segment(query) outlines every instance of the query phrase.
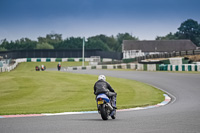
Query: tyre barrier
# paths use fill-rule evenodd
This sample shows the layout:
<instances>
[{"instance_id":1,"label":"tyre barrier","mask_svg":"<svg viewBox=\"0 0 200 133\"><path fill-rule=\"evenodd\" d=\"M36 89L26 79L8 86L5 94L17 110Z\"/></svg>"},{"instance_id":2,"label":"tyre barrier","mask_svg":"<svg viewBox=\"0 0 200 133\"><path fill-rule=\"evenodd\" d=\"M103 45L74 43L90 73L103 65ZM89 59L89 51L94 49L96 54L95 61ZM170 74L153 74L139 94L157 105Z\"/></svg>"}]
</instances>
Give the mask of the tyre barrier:
<instances>
[{"instance_id":1,"label":"tyre barrier","mask_svg":"<svg viewBox=\"0 0 200 133\"><path fill-rule=\"evenodd\" d=\"M77 62L82 61L82 58L26 58L26 62L68 62L66 61L71 62ZM85 58L84 61L89 61L92 59L88 58Z\"/></svg>"},{"instance_id":2,"label":"tyre barrier","mask_svg":"<svg viewBox=\"0 0 200 133\"><path fill-rule=\"evenodd\" d=\"M78 62L83 61L83 59L81 58L25 58L26 60L26 62ZM106 58L102 58L102 60L100 61L105 62L111 62L112 60L113 59ZM84 61L85 61L89 62L93 60L92 58L84 58Z\"/></svg>"},{"instance_id":3,"label":"tyre barrier","mask_svg":"<svg viewBox=\"0 0 200 133\"><path fill-rule=\"evenodd\" d=\"M200 64L183 64L179 65L160 65L159 67L161 72L162 71L195 71L200 72Z\"/></svg>"},{"instance_id":4,"label":"tyre barrier","mask_svg":"<svg viewBox=\"0 0 200 133\"><path fill-rule=\"evenodd\" d=\"M67 67L67 70L84 70L99 69L134 69L132 70L136 69L137 64L133 64L129 63L131 64L122 64L108 65L102 65L90 66L86 66L82 67L84 66L71 67Z\"/></svg>"},{"instance_id":5,"label":"tyre barrier","mask_svg":"<svg viewBox=\"0 0 200 133\"><path fill-rule=\"evenodd\" d=\"M83 66L72 67L68 67L67 70L83 70L100 69L129 69L143 71L193 71L200 72L200 64L196 65L198 64L189 64L175 65L165 64L167 65L161 64L162 65L158 64L138 64L131 63L127 64L123 64L107 65L101 65L91 66L87 66L81 67Z\"/></svg>"}]
</instances>

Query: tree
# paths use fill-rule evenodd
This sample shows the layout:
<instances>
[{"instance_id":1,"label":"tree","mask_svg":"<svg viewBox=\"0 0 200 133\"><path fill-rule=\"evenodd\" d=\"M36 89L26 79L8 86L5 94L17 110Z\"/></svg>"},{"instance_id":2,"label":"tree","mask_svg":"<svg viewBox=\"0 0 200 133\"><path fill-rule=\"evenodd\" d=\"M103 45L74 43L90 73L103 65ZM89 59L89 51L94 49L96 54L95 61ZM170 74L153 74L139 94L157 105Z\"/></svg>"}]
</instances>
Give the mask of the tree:
<instances>
[{"instance_id":1,"label":"tree","mask_svg":"<svg viewBox=\"0 0 200 133\"><path fill-rule=\"evenodd\" d=\"M109 37L105 35L102 34L88 38L88 40L99 40L105 44L107 45L109 51L115 51L115 47L117 47L117 43L118 45L117 41L113 36Z\"/></svg>"},{"instance_id":2,"label":"tree","mask_svg":"<svg viewBox=\"0 0 200 133\"><path fill-rule=\"evenodd\" d=\"M187 19L189 20L184 21L178 29L179 30L178 34L179 32L179 39L189 39L195 44L199 46L200 46L199 44L200 44L199 40L200 32L200 26L197 21L191 19Z\"/></svg>"},{"instance_id":3,"label":"tree","mask_svg":"<svg viewBox=\"0 0 200 133\"><path fill-rule=\"evenodd\" d=\"M106 44L101 40L97 38L88 38L88 42L87 40L86 45L85 47L89 49L102 49L104 51L110 51L110 49L107 44Z\"/></svg>"},{"instance_id":4,"label":"tree","mask_svg":"<svg viewBox=\"0 0 200 133\"><path fill-rule=\"evenodd\" d=\"M2 43L1 46L2 47L8 50L17 50L30 49L34 49L36 46L37 42L35 41L33 41L27 38L21 38L20 40L12 41L9 42L5 39L1 40Z\"/></svg>"},{"instance_id":5,"label":"tree","mask_svg":"<svg viewBox=\"0 0 200 133\"><path fill-rule=\"evenodd\" d=\"M185 39L189 39L195 44L198 46L200 46L200 24L198 24L198 22L192 19L189 19L187 20L182 23L181 23L180 27L179 27L177 32L174 34L170 33L165 36L161 37L163 36L158 36L157 35L156 40L172 40Z\"/></svg>"},{"instance_id":6,"label":"tree","mask_svg":"<svg viewBox=\"0 0 200 133\"><path fill-rule=\"evenodd\" d=\"M115 51L114 48L115 47L117 46L117 42L115 38L113 36L109 37L105 35L101 34L99 35L98 35L91 37L88 38L89 42L87 43L91 43L92 41L97 43L94 44L98 45L102 45L105 47L101 49L106 49L108 51ZM94 46L93 44L93 47L97 47L99 46ZM99 43L101 44L98 44Z\"/></svg>"},{"instance_id":7,"label":"tree","mask_svg":"<svg viewBox=\"0 0 200 133\"><path fill-rule=\"evenodd\" d=\"M15 49L34 49L36 46L37 42L35 41L30 40L29 38L21 38L20 40L16 40L14 44L15 44Z\"/></svg>"},{"instance_id":8,"label":"tree","mask_svg":"<svg viewBox=\"0 0 200 133\"><path fill-rule=\"evenodd\" d=\"M36 49L54 49L54 47L48 43L44 43L46 42L42 43L38 43L36 47Z\"/></svg>"},{"instance_id":9,"label":"tree","mask_svg":"<svg viewBox=\"0 0 200 133\"><path fill-rule=\"evenodd\" d=\"M8 50L3 47L0 47L0 51L6 51Z\"/></svg>"},{"instance_id":10,"label":"tree","mask_svg":"<svg viewBox=\"0 0 200 133\"><path fill-rule=\"evenodd\" d=\"M122 44L123 40L140 40L136 37L134 37L128 33L119 33L117 36L118 46L114 48L117 48L115 50L119 52L123 51L122 50Z\"/></svg>"},{"instance_id":11,"label":"tree","mask_svg":"<svg viewBox=\"0 0 200 133\"><path fill-rule=\"evenodd\" d=\"M83 39L84 38L78 37L70 37L63 40L61 34L48 34L44 37L38 37L38 41L33 41L28 38L22 38L18 40L9 42L5 39L1 41L1 48L4 48L8 50L14 50L33 49L82 49ZM116 37L112 36L107 36L102 34L90 37L89 37L87 42L86 43L86 48L97 49L101 49L105 51L108 51L121 52L121 45L123 40L138 40L138 38L134 37L128 33L119 33Z\"/></svg>"},{"instance_id":12,"label":"tree","mask_svg":"<svg viewBox=\"0 0 200 133\"><path fill-rule=\"evenodd\" d=\"M16 46L14 42L13 41L9 42L5 39L3 39L2 42L1 47L7 49L8 50L12 50L16 49Z\"/></svg>"},{"instance_id":13,"label":"tree","mask_svg":"<svg viewBox=\"0 0 200 133\"><path fill-rule=\"evenodd\" d=\"M174 34L170 32L170 33L163 37L162 36L158 36L157 35L156 40L178 40L179 38L177 33Z\"/></svg>"},{"instance_id":14,"label":"tree","mask_svg":"<svg viewBox=\"0 0 200 133\"><path fill-rule=\"evenodd\" d=\"M181 26L177 29L179 30L179 34L182 35L183 38L188 38L189 39L198 34L199 30L198 32L199 28L199 25L197 21L190 19L189 19L185 21L180 25Z\"/></svg>"},{"instance_id":15,"label":"tree","mask_svg":"<svg viewBox=\"0 0 200 133\"><path fill-rule=\"evenodd\" d=\"M38 43L41 43L39 44L43 43L47 43L52 45L52 47L53 45L55 49L59 48L60 42L61 44L63 40L62 39L62 34L57 34L51 33L53 34L47 34L46 37L38 37Z\"/></svg>"},{"instance_id":16,"label":"tree","mask_svg":"<svg viewBox=\"0 0 200 133\"><path fill-rule=\"evenodd\" d=\"M68 38L61 42L59 46L58 45L57 49L64 49L62 48L67 49L73 49L71 48L77 49L81 49L82 47L83 39L79 37L74 38L76 37L71 37L69 38Z\"/></svg>"}]
</instances>

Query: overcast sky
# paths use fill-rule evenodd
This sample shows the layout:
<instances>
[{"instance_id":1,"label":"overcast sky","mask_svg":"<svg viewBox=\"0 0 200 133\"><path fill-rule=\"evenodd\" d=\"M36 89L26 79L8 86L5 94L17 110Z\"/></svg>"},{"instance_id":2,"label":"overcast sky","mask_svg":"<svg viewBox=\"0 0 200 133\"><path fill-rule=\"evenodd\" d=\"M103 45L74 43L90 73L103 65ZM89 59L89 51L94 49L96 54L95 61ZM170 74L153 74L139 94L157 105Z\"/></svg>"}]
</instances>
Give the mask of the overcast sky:
<instances>
[{"instance_id":1,"label":"overcast sky","mask_svg":"<svg viewBox=\"0 0 200 133\"><path fill-rule=\"evenodd\" d=\"M137 37L141 40L154 40L158 36L164 36L170 32L175 33L182 22L188 19L194 19L200 23L200 0L0 0L0 40L6 38L9 40L15 40L23 37L27 37L33 40L37 40L37 37L41 36L45 36L50 33L58 33L63 35L63 39L73 36L76 37L88 37L103 34L109 36L127 32Z\"/></svg>"}]
</instances>

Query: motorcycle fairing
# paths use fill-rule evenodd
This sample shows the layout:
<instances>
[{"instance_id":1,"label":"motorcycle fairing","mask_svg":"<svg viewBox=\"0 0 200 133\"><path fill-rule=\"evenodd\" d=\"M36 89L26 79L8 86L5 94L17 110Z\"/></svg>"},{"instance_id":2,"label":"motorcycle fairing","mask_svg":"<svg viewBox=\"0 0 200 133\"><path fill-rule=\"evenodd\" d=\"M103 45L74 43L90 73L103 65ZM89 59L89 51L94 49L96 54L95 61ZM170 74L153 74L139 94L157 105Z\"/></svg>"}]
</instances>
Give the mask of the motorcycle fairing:
<instances>
[{"instance_id":1,"label":"motorcycle fairing","mask_svg":"<svg viewBox=\"0 0 200 133\"><path fill-rule=\"evenodd\" d=\"M97 97L97 99L101 98L107 102L108 104L110 101L110 99L106 96L108 95L106 95L102 93L103 94L99 94Z\"/></svg>"}]
</instances>

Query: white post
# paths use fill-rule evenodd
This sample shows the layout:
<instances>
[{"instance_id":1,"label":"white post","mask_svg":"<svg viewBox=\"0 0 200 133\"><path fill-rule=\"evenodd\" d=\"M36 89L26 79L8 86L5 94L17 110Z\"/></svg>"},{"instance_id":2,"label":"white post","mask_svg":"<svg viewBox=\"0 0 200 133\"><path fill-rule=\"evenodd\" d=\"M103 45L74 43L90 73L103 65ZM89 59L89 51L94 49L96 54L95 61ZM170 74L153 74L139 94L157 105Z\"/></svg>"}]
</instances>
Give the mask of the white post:
<instances>
[{"instance_id":1,"label":"white post","mask_svg":"<svg viewBox=\"0 0 200 133\"><path fill-rule=\"evenodd\" d=\"M84 49L85 41L85 37L83 37L83 46L82 51L83 49L82 54L82 66L84 66Z\"/></svg>"}]
</instances>

